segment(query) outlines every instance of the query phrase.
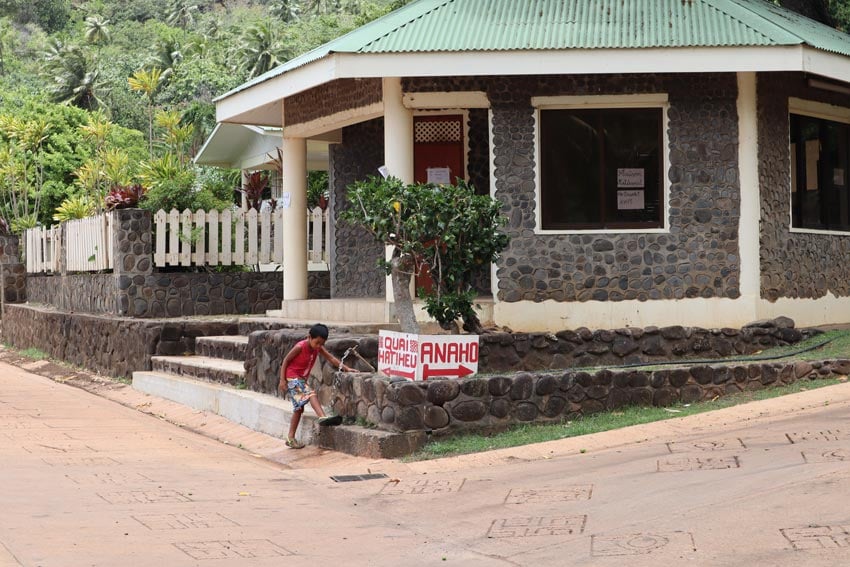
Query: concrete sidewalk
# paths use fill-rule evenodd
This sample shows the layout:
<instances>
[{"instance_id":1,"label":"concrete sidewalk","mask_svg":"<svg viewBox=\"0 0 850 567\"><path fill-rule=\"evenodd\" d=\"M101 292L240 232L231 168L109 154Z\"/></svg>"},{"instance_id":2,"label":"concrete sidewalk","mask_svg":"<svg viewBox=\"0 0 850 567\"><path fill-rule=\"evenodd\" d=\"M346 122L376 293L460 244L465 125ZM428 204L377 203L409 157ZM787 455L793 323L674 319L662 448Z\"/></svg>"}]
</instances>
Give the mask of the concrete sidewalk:
<instances>
[{"instance_id":1,"label":"concrete sidewalk","mask_svg":"<svg viewBox=\"0 0 850 567\"><path fill-rule=\"evenodd\" d=\"M136 392L130 387L51 368L50 363L28 363L31 371L54 372L53 381L0 361L0 482L4 487L0 520L0 566L130 565L311 565L344 561L346 565L626 565L638 567L653 565L846 565L850 519L847 506L850 483L850 385L845 384L714 412L577 438L434 461L412 463L367 460L309 448L299 451L285 449L281 440ZM330 476L384 474L383 478L334 483ZM98 396L61 384L63 380L94 391Z\"/></svg>"}]
</instances>

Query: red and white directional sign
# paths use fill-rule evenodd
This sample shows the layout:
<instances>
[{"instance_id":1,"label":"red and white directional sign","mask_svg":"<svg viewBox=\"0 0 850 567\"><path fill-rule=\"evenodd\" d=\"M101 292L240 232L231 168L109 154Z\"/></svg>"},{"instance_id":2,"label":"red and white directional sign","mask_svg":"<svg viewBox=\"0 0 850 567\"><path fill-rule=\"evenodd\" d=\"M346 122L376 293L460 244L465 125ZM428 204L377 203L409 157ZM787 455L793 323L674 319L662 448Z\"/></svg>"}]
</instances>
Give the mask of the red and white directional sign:
<instances>
[{"instance_id":1,"label":"red and white directional sign","mask_svg":"<svg viewBox=\"0 0 850 567\"><path fill-rule=\"evenodd\" d=\"M476 373L478 369L479 351L478 335L420 335L381 330L379 336L378 370L386 375L403 377L412 380L426 380L436 377L451 377L460 378Z\"/></svg>"}]
</instances>

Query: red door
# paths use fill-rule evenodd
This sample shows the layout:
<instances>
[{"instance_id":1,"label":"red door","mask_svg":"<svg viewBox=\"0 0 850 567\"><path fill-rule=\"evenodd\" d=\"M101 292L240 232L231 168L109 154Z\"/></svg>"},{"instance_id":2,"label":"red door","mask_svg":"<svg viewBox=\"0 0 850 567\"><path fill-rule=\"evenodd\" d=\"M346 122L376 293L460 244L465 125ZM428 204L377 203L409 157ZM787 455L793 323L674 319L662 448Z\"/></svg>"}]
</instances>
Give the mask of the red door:
<instances>
[{"instance_id":1,"label":"red door","mask_svg":"<svg viewBox=\"0 0 850 567\"><path fill-rule=\"evenodd\" d=\"M463 127L463 117L459 115L448 115L444 116L414 116L414 181L423 183L428 182L428 168L434 168L439 169L448 168L450 182L454 183L457 177L465 179Z\"/></svg>"},{"instance_id":2,"label":"red door","mask_svg":"<svg viewBox=\"0 0 850 567\"><path fill-rule=\"evenodd\" d=\"M463 115L446 115L436 116L414 116L414 182L424 183L446 177L450 183L455 183L458 177L465 179L466 175L464 160ZM430 291L433 285L433 281L426 268L415 277L415 286L417 293L420 288ZM431 177L429 180L429 169L431 169Z\"/></svg>"}]
</instances>

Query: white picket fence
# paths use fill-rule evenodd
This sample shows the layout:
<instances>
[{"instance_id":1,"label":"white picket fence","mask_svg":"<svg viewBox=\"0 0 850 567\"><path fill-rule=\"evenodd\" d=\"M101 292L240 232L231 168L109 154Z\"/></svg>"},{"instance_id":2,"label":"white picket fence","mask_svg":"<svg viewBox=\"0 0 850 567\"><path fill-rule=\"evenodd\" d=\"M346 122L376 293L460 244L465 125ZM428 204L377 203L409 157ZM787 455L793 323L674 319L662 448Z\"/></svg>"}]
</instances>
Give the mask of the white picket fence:
<instances>
[{"instance_id":1,"label":"white picket fence","mask_svg":"<svg viewBox=\"0 0 850 567\"><path fill-rule=\"evenodd\" d=\"M174 266L208 265L213 266L283 264L283 209L259 212L255 210L195 211L185 210L181 213L174 209L167 213L162 209L153 216L156 229L154 264L159 267ZM308 261L310 269L327 269L328 214L319 207L307 212Z\"/></svg>"},{"instance_id":2,"label":"white picket fence","mask_svg":"<svg viewBox=\"0 0 850 567\"><path fill-rule=\"evenodd\" d=\"M257 212L252 209L248 211L241 210L209 211L158 211L154 216L154 263L157 267L172 266L260 265L267 267L283 263L283 210ZM60 225L26 230L24 238L24 252L28 273L59 272L63 248L66 255L66 268L68 272L105 270L113 268L112 214L104 214L64 223L66 246L62 246ZM317 207L307 213L308 268L312 270L327 270L328 254L328 213Z\"/></svg>"},{"instance_id":3,"label":"white picket fence","mask_svg":"<svg viewBox=\"0 0 850 567\"><path fill-rule=\"evenodd\" d=\"M26 261L26 268L28 273L54 272L59 271L60 267L61 242L58 224L48 228L40 227L26 230L24 234L23 250Z\"/></svg>"},{"instance_id":4,"label":"white picket fence","mask_svg":"<svg viewBox=\"0 0 850 567\"><path fill-rule=\"evenodd\" d=\"M67 264L66 269L71 272L82 271L98 271L113 268L113 232L112 228L113 216L111 212L77 220L73 220L65 222L66 240L66 260Z\"/></svg>"},{"instance_id":5,"label":"white picket fence","mask_svg":"<svg viewBox=\"0 0 850 567\"><path fill-rule=\"evenodd\" d=\"M99 271L113 268L112 245L112 213L105 213L81 219L64 222L66 246L64 248L67 272L83 271ZM60 263L63 250L60 224L49 227L38 227L25 231L24 240L24 253L26 260L27 272L33 273L60 271Z\"/></svg>"}]
</instances>

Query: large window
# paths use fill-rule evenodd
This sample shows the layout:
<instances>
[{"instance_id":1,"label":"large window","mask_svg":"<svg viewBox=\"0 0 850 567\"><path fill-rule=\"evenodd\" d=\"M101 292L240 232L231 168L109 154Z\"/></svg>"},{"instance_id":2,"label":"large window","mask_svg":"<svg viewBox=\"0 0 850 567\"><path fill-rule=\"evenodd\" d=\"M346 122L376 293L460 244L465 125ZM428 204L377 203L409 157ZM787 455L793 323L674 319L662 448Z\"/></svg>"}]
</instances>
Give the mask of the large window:
<instances>
[{"instance_id":1,"label":"large window","mask_svg":"<svg viewBox=\"0 0 850 567\"><path fill-rule=\"evenodd\" d=\"M661 108L608 108L604 109L540 109L540 146L541 222L543 230L612 229L658 228L663 226L663 112Z\"/></svg>"},{"instance_id":2,"label":"large window","mask_svg":"<svg viewBox=\"0 0 850 567\"><path fill-rule=\"evenodd\" d=\"M841 231L850 231L850 188L848 184L848 162L850 158L850 128L848 124L810 116L790 114L792 216L792 227L796 228Z\"/></svg>"}]
</instances>

